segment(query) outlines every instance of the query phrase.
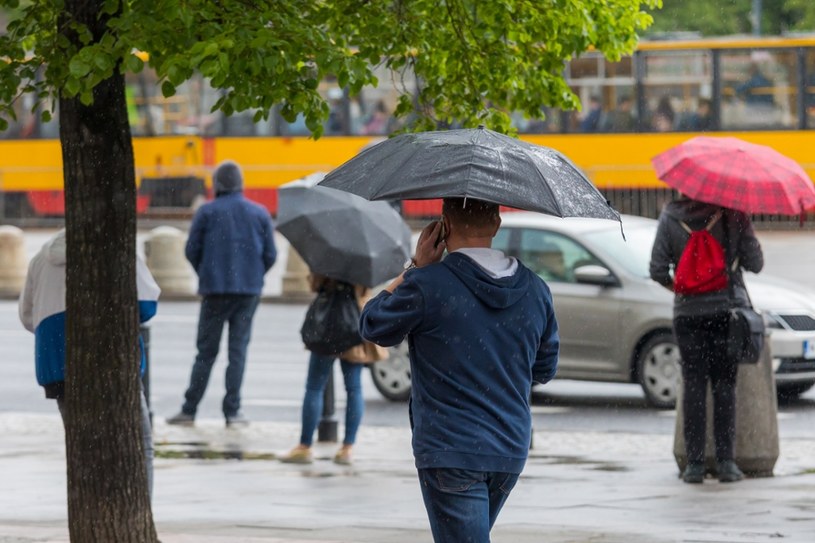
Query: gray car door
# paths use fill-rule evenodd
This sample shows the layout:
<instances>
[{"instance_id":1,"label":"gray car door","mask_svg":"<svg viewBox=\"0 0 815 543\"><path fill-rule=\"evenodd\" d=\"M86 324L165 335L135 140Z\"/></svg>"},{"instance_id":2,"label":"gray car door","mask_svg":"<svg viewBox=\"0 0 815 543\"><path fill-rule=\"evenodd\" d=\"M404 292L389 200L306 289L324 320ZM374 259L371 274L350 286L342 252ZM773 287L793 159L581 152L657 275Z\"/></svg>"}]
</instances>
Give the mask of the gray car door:
<instances>
[{"instance_id":1,"label":"gray car door","mask_svg":"<svg viewBox=\"0 0 815 543\"><path fill-rule=\"evenodd\" d=\"M553 294L561 341L561 349L558 376L562 378L584 378L597 379L599 374L621 374L619 340L622 330L621 314L622 298L621 288L577 283L573 271L582 265L605 265L581 244L572 238L552 231L529 228L518 228L511 238L518 257L527 266L547 282Z\"/></svg>"}]
</instances>

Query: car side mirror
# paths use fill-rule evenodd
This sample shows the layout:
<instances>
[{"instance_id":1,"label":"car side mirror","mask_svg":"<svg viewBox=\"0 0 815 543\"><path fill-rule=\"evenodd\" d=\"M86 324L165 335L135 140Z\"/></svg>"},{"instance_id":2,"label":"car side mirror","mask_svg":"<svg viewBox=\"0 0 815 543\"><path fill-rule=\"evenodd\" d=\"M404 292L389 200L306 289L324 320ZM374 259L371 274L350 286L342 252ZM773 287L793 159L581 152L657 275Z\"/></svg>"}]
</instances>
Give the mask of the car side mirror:
<instances>
[{"instance_id":1,"label":"car side mirror","mask_svg":"<svg viewBox=\"0 0 815 543\"><path fill-rule=\"evenodd\" d=\"M607 287L619 285L618 281L608 268L600 265L586 265L575 268L574 273L574 277L577 283L596 285Z\"/></svg>"}]
</instances>

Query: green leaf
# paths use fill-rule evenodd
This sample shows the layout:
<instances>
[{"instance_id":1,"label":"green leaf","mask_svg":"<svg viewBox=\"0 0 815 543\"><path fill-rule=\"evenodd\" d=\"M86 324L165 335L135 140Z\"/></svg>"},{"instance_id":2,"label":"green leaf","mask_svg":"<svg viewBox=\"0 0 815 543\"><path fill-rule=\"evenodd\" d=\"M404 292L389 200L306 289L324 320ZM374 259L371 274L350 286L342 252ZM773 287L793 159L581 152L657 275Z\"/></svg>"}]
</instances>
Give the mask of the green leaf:
<instances>
[{"instance_id":1,"label":"green leaf","mask_svg":"<svg viewBox=\"0 0 815 543\"><path fill-rule=\"evenodd\" d=\"M82 58L75 56L69 63L69 70L70 74L76 78L81 78L87 75L91 68L90 64Z\"/></svg>"},{"instance_id":2,"label":"green leaf","mask_svg":"<svg viewBox=\"0 0 815 543\"><path fill-rule=\"evenodd\" d=\"M161 91L162 89L162 95L166 98L176 95L176 87L170 82L166 80L162 82Z\"/></svg>"}]
</instances>

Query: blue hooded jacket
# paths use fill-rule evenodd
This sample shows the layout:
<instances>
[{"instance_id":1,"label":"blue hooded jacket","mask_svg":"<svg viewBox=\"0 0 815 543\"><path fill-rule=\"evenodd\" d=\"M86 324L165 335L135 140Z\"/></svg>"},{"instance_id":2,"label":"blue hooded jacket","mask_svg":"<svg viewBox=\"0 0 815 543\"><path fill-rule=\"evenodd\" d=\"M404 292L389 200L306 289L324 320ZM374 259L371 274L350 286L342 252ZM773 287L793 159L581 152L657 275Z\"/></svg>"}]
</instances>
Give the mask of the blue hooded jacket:
<instances>
[{"instance_id":1,"label":"blue hooded jacket","mask_svg":"<svg viewBox=\"0 0 815 543\"><path fill-rule=\"evenodd\" d=\"M273 236L274 228L268 211L263 207L245 198L242 192L242 181L239 168L227 160L215 173L214 180L217 195L216 199L201 206L194 216L190 229L185 253L199 277L199 295L222 294L261 295L265 274L275 262L277 254Z\"/></svg>"},{"instance_id":2,"label":"blue hooded jacket","mask_svg":"<svg viewBox=\"0 0 815 543\"><path fill-rule=\"evenodd\" d=\"M360 329L365 339L383 346L394 346L408 337L412 375L411 414L414 454L417 468L457 468L491 472L521 473L526 460L531 437L530 395L532 382L547 383L556 373L559 340L551 294L547 285L536 275L520 263L514 275L494 279L468 256L453 252L441 262L407 272L402 283L391 293L384 291L372 299L362 311Z\"/></svg>"}]
</instances>

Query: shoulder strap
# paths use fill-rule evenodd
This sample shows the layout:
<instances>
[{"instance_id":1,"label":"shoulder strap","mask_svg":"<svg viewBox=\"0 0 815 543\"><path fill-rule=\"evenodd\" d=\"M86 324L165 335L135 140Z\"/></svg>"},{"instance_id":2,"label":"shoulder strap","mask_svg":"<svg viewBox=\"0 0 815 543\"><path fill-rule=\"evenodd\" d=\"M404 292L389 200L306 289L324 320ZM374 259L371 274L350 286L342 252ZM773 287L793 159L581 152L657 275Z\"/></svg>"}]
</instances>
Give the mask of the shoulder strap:
<instances>
[{"instance_id":1,"label":"shoulder strap","mask_svg":"<svg viewBox=\"0 0 815 543\"><path fill-rule=\"evenodd\" d=\"M705 227L705 229L709 232L711 231L713 227L721 218L723 214L721 209L719 209L711 218Z\"/></svg>"},{"instance_id":2,"label":"shoulder strap","mask_svg":"<svg viewBox=\"0 0 815 543\"><path fill-rule=\"evenodd\" d=\"M720 208L711 218L705 226L704 230L710 232L717 222L721 219L723 214ZM695 231L690 228L688 224L683 221L679 220L679 223L682 227L687 233L691 234Z\"/></svg>"}]
</instances>

